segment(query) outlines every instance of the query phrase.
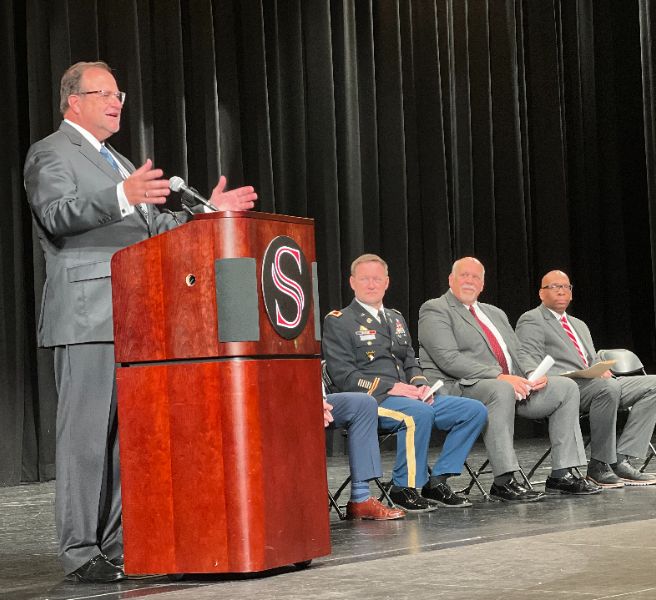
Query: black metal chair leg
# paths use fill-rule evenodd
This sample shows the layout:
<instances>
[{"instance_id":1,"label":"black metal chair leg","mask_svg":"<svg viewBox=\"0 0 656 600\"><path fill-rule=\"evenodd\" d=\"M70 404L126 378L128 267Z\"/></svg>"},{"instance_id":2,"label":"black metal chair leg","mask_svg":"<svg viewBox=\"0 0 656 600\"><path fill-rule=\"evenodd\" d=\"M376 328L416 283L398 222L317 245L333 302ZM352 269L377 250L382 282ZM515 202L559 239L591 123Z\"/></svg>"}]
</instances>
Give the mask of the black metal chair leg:
<instances>
[{"instance_id":1,"label":"black metal chair leg","mask_svg":"<svg viewBox=\"0 0 656 600\"><path fill-rule=\"evenodd\" d=\"M475 484L483 496L485 501L494 501L485 490L482 486L477 476L474 475L474 472L466 461L464 465L470 476L470 485L466 488L467 490L466 494L468 495L472 488L472 485Z\"/></svg>"},{"instance_id":2,"label":"black metal chair leg","mask_svg":"<svg viewBox=\"0 0 656 600\"><path fill-rule=\"evenodd\" d=\"M518 470L525 484L528 488L528 489L532 490L534 489L532 484L530 480L525 473L521 466L520 465Z\"/></svg>"},{"instance_id":3,"label":"black metal chair leg","mask_svg":"<svg viewBox=\"0 0 656 600\"><path fill-rule=\"evenodd\" d=\"M345 520L346 516L345 512L341 509L332 493L328 490L329 504L329 511L331 505L333 509L334 508L340 520Z\"/></svg>"},{"instance_id":4,"label":"black metal chair leg","mask_svg":"<svg viewBox=\"0 0 656 600\"><path fill-rule=\"evenodd\" d=\"M334 494L334 496L335 500L340 499L339 498L344 490L351 481L351 476L349 475L343 482L339 488L338 488Z\"/></svg>"},{"instance_id":5,"label":"black metal chair leg","mask_svg":"<svg viewBox=\"0 0 656 600\"><path fill-rule=\"evenodd\" d=\"M392 485L391 481L387 484L382 483L379 478L374 478L373 480L380 490L382 494L378 497L379 501L385 500L391 508L396 508L396 505L390 497L388 492Z\"/></svg>"},{"instance_id":6,"label":"black metal chair leg","mask_svg":"<svg viewBox=\"0 0 656 600\"><path fill-rule=\"evenodd\" d=\"M485 470L489 463L489 459L486 459L479 468L478 470L474 471L470 466L466 460L464 465L470 476L470 482L466 487L459 490L454 490L457 494L469 495L474 485L480 490L486 500L492 500L484 490L478 478Z\"/></svg>"},{"instance_id":7,"label":"black metal chair leg","mask_svg":"<svg viewBox=\"0 0 656 600\"><path fill-rule=\"evenodd\" d=\"M538 460L530 470L526 477L530 480L537 470L544 462L551 453L551 447L549 447Z\"/></svg>"},{"instance_id":8,"label":"black metal chair leg","mask_svg":"<svg viewBox=\"0 0 656 600\"><path fill-rule=\"evenodd\" d=\"M645 460L641 468L640 467L640 472L644 472L646 468L649 464L652 459L656 454L656 450L651 442L649 444L649 451Z\"/></svg>"}]
</instances>

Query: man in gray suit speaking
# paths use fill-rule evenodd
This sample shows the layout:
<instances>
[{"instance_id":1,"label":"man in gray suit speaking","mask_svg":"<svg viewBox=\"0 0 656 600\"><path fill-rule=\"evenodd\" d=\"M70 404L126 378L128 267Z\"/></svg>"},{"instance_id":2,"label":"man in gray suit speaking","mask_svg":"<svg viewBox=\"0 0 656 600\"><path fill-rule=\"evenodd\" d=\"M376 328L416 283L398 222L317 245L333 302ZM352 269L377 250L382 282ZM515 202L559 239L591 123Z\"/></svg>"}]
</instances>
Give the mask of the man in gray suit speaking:
<instances>
[{"instance_id":1,"label":"man in gray suit speaking","mask_svg":"<svg viewBox=\"0 0 656 600\"><path fill-rule=\"evenodd\" d=\"M545 485L546 492L579 495L597 494L600 488L573 474L570 468L587 463L578 420L579 400L577 388L573 381L560 377L541 377L531 382L527 378L539 363L525 363L520 356L520 345L504 312L497 307L476 301L484 286L484 267L476 258L466 257L455 262L449 277L449 290L441 297L427 301L420 307L419 322L420 363L430 383L443 378L447 393L478 399L488 407L488 423L484 433L484 440L494 476L494 482L490 492L492 496L507 502L536 500L535 493L521 486L514 478L514 472L520 468L513 446L515 413L531 419L548 417L550 438L552 446L552 472Z\"/></svg>"},{"instance_id":2,"label":"man in gray suit speaking","mask_svg":"<svg viewBox=\"0 0 656 600\"><path fill-rule=\"evenodd\" d=\"M591 457L587 473L587 478L605 488L652 485L656 483L656 476L638 471L629 461L629 457L644 457L656 423L656 376L642 376L613 378L609 370L600 377L590 379L576 378L580 394L580 411L589 413L591 437ZM583 321L565 313L572 299L572 286L565 272L554 270L543 276L539 293L541 305L523 314L518 321L516 329L526 360L531 361L548 353L556 361L550 372L556 373L584 369L596 360L596 352L589 329ZM631 409L621 436L616 443L616 429L617 411L619 407Z\"/></svg>"},{"instance_id":3,"label":"man in gray suit speaking","mask_svg":"<svg viewBox=\"0 0 656 600\"><path fill-rule=\"evenodd\" d=\"M119 129L125 94L119 90L109 67L103 62L72 64L61 79L60 107L64 120L57 131L31 146L26 157L24 172L27 195L46 262L46 274L38 332L38 345L54 348L55 376L58 395L56 446L56 521L59 543L59 555L66 573L78 580L88 582L109 582L124 579L115 390L110 260L115 251L166 230L187 219L185 214L161 213L154 205L164 203L169 192L168 182L148 158L139 169L104 142ZM252 208L256 195L250 186L226 192L223 176L209 200L221 210L246 210Z\"/></svg>"}]
</instances>

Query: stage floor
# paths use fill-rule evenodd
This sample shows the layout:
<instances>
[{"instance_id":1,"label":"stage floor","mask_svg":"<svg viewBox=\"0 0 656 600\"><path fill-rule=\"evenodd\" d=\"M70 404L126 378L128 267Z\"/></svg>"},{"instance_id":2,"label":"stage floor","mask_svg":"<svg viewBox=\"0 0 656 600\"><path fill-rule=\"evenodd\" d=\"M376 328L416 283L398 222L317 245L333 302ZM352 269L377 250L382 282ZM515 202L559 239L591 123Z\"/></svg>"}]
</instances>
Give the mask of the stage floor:
<instances>
[{"instance_id":1,"label":"stage floor","mask_svg":"<svg viewBox=\"0 0 656 600\"><path fill-rule=\"evenodd\" d=\"M656 486L605 491L598 495L578 498L550 497L538 503L513 506L485 502L476 488L472 493L473 507L468 509L441 509L424 515L409 515L405 520L385 522L341 521L331 512L332 555L315 559L310 568L300 571L290 569L260 576L197 576L175 581L163 577L129 581L118 585L85 585L65 582L56 555L53 515L54 482L0 489L0 598L101 599L138 598L155 595L163 600L255 597L301 599L395 598L504 599L530 600L545 598L596 600L611 598L656 600ZM518 440L519 457L523 465L531 465L544 449L547 440ZM329 487L334 490L348 473L347 457L328 458ZM469 459L476 466L484 459L484 448L477 443ZM395 458L390 450L382 456L387 474ZM543 480L549 470L544 468L536 477ZM482 476L487 489L492 476Z\"/></svg>"}]
</instances>

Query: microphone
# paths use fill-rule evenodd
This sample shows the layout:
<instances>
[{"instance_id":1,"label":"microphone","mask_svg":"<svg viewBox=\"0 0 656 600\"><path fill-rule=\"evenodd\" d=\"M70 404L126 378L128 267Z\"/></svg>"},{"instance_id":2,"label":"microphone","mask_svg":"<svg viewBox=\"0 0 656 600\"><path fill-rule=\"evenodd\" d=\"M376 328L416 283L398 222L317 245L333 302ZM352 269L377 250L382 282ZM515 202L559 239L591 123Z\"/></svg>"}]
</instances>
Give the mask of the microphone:
<instances>
[{"instance_id":1,"label":"microphone","mask_svg":"<svg viewBox=\"0 0 656 600\"><path fill-rule=\"evenodd\" d=\"M205 198L196 190L186 185L185 181L180 176L174 176L169 179L169 186L172 191L182 193L182 201L188 206L195 206L198 204L202 204L213 211L219 211L216 207Z\"/></svg>"}]
</instances>

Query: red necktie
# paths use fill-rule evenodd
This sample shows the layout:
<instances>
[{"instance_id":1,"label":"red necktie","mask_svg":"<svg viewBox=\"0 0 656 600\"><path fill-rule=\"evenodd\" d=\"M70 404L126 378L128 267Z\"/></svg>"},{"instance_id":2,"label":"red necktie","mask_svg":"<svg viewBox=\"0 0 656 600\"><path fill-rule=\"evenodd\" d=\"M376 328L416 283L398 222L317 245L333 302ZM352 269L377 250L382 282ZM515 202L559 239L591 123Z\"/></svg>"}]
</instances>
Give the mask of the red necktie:
<instances>
[{"instance_id":1,"label":"red necktie","mask_svg":"<svg viewBox=\"0 0 656 600\"><path fill-rule=\"evenodd\" d=\"M502 374L509 374L508 366L505 355L498 340L491 330L479 319L474 309L473 305L469 305L469 310L485 334L497 360L502 369Z\"/></svg>"},{"instance_id":2,"label":"red necktie","mask_svg":"<svg viewBox=\"0 0 656 600\"><path fill-rule=\"evenodd\" d=\"M588 363L582 350L578 343L574 334L565 316L563 315L560 320L561 325L572 342L583 363L583 365L587 367Z\"/></svg>"}]
</instances>

